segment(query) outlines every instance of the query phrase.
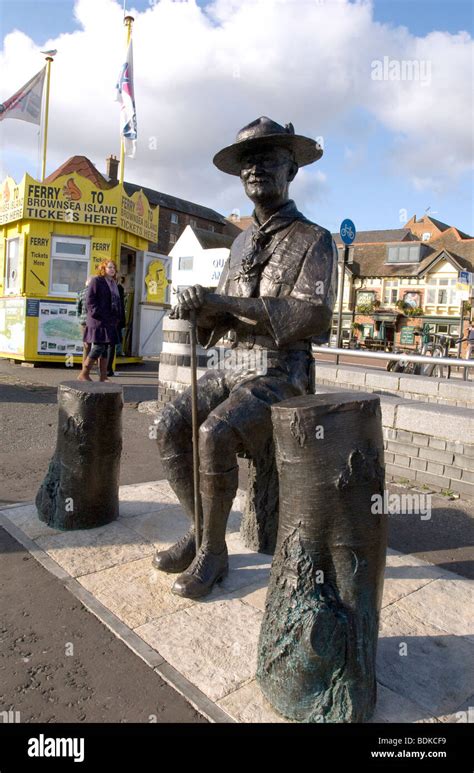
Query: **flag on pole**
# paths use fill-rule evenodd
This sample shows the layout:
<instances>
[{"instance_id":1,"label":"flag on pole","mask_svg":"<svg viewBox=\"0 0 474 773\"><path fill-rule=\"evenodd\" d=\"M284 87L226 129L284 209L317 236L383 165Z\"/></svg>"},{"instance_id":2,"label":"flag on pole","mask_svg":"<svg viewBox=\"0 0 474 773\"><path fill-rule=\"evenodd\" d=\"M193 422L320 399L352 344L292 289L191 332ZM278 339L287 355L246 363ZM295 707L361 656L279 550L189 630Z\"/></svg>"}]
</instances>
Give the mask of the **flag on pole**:
<instances>
[{"instance_id":1,"label":"flag on pole","mask_svg":"<svg viewBox=\"0 0 474 773\"><path fill-rule=\"evenodd\" d=\"M122 137L124 142L126 155L130 157L134 157L136 148L137 130L137 125L133 77L133 57L132 40L130 40L127 50L127 54L125 62L122 67L116 88L116 101L121 102L120 124Z\"/></svg>"},{"instance_id":2,"label":"flag on pole","mask_svg":"<svg viewBox=\"0 0 474 773\"><path fill-rule=\"evenodd\" d=\"M0 104L0 121L4 120L8 118L17 119L35 124L40 125L41 121L41 108L43 91L45 79L46 66L11 97Z\"/></svg>"}]
</instances>

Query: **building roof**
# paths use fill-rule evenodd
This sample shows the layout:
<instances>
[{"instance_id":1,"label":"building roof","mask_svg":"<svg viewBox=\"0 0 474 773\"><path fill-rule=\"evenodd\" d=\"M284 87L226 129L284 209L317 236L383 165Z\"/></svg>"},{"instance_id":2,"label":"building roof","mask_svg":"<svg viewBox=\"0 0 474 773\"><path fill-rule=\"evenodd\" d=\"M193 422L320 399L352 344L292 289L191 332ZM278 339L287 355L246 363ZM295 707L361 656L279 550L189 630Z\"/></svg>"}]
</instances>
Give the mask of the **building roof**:
<instances>
[{"instance_id":1,"label":"building roof","mask_svg":"<svg viewBox=\"0 0 474 773\"><path fill-rule=\"evenodd\" d=\"M103 189L109 189L114 185L107 181L104 176L100 173L89 159L84 156L76 155L71 157L60 166L45 179L45 183L50 183L64 175L76 173L89 180L97 187Z\"/></svg>"},{"instance_id":2,"label":"building roof","mask_svg":"<svg viewBox=\"0 0 474 773\"><path fill-rule=\"evenodd\" d=\"M237 227L240 231L245 230L252 224L253 220L252 215L246 216L240 216L236 217L235 215L231 214L226 219L233 225Z\"/></svg>"},{"instance_id":3,"label":"building roof","mask_svg":"<svg viewBox=\"0 0 474 773\"><path fill-rule=\"evenodd\" d=\"M435 253L428 256L420 263L420 269L419 274L422 274L430 268L437 260L445 255L448 259L451 258L453 263L460 270L465 270L472 271L474 267L474 249L473 252L473 259L469 260L465 258L455 254L443 247Z\"/></svg>"},{"instance_id":4,"label":"building roof","mask_svg":"<svg viewBox=\"0 0 474 773\"><path fill-rule=\"evenodd\" d=\"M428 215L426 215L427 219L436 226L439 230L443 232L444 231L451 227L451 226Z\"/></svg>"},{"instance_id":5,"label":"building roof","mask_svg":"<svg viewBox=\"0 0 474 773\"><path fill-rule=\"evenodd\" d=\"M437 258L446 252L447 258L452 257L460 267L470 271L474 271L474 239L456 239L452 229L429 243L417 241L413 241L414 244L420 244L423 250L421 262L407 264L387 263L387 244L380 243L376 244L355 245L353 249L353 260L351 267L355 276L368 277L394 277L398 276L415 277L423 274Z\"/></svg>"},{"instance_id":6,"label":"building roof","mask_svg":"<svg viewBox=\"0 0 474 773\"><path fill-rule=\"evenodd\" d=\"M357 231L354 244L367 243L375 243L373 244L381 243L385 244L390 242L411 241L415 239L409 229L405 228L398 229L387 229L379 230ZM333 233L332 235L335 241L338 246L343 245L341 238L339 233Z\"/></svg>"},{"instance_id":7,"label":"building roof","mask_svg":"<svg viewBox=\"0 0 474 773\"><path fill-rule=\"evenodd\" d=\"M151 205L157 205L178 212L182 212L188 215L203 218L226 226L228 222L224 216L213 210L204 206L142 186L131 183L125 182L124 185L126 191L130 196L141 188Z\"/></svg>"},{"instance_id":8,"label":"building roof","mask_svg":"<svg viewBox=\"0 0 474 773\"><path fill-rule=\"evenodd\" d=\"M193 232L198 240L203 249L225 248L229 248L234 240L235 236L227 234L222 234L205 229L199 228L192 228Z\"/></svg>"}]
</instances>

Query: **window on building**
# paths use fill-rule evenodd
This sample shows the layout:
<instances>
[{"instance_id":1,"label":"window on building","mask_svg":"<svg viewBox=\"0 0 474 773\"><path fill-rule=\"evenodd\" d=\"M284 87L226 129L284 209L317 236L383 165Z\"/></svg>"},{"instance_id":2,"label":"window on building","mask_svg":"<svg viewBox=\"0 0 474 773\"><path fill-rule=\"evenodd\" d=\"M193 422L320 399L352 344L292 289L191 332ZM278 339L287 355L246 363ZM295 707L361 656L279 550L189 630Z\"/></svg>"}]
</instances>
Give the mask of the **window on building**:
<instances>
[{"instance_id":1,"label":"window on building","mask_svg":"<svg viewBox=\"0 0 474 773\"><path fill-rule=\"evenodd\" d=\"M420 244L411 245L407 244L403 244L401 245L396 245L388 246L387 251L387 263L415 263L419 262L421 254Z\"/></svg>"},{"instance_id":2,"label":"window on building","mask_svg":"<svg viewBox=\"0 0 474 773\"><path fill-rule=\"evenodd\" d=\"M51 273L50 280L50 295L74 297L84 286L89 270L90 240L75 237L55 236L52 240Z\"/></svg>"},{"instance_id":3,"label":"window on building","mask_svg":"<svg viewBox=\"0 0 474 773\"><path fill-rule=\"evenodd\" d=\"M351 329L352 321L349 319L344 319L343 317L341 327L341 335L342 341L348 341L351 337ZM330 344L335 346L337 341L337 329L338 325L337 318L333 318L331 331Z\"/></svg>"},{"instance_id":4,"label":"window on building","mask_svg":"<svg viewBox=\"0 0 474 773\"><path fill-rule=\"evenodd\" d=\"M179 222L178 214L173 212L171 214L171 223L174 224L178 224Z\"/></svg>"},{"instance_id":5,"label":"window on building","mask_svg":"<svg viewBox=\"0 0 474 773\"><path fill-rule=\"evenodd\" d=\"M189 223L190 225L193 229L197 227L197 221L194 219L190 219Z\"/></svg>"},{"instance_id":6,"label":"window on building","mask_svg":"<svg viewBox=\"0 0 474 773\"><path fill-rule=\"evenodd\" d=\"M174 245L177 241L177 235L175 234L170 234L169 240L169 244L172 245Z\"/></svg>"},{"instance_id":7,"label":"window on building","mask_svg":"<svg viewBox=\"0 0 474 773\"><path fill-rule=\"evenodd\" d=\"M391 280L385 280L384 284L383 299L383 303L391 305L396 303L398 299L399 289L399 279L393 279Z\"/></svg>"},{"instance_id":8,"label":"window on building","mask_svg":"<svg viewBox=\"0 0 474 773\"><path fill-rule=\"evenodd\" d=\"M19 293L21 285L20 282L19 262L20 256L20 238L17 237L12 239L8 239L6 243L6 259L5 282L5 294L11 295Z\"/></svg>"},{"instance_id":9,"label":"window on building","mask_svg":"<svg viewBox=\"0 0 474 773\"><path fill-rule=\"evenodd\" d=\"M457 345L456 340L459 336L459 324L456 323L454 324L429 323L430 333L433 334L443 335L447 335L452 337L449 343L450 345L450 350L454 353L457 349Z\"/></svg>"},{"instance_id":10,"label":"window on building","mask_svg":"<svg viewBox=\"0 0 474 773\"><path fill-rule=\"evenodd\" d=\"M190 257L180 257L179 260L178 266L179 270L187 271L188 270L192 270L193 268L193 258L192 256Z\"/></svg>"},{"instance_id":11,"label":"window on building","mask_svg":"<svg viewBox=\"0 0 474 773\"><path fill-rule=\"evenodd\" d=\"M215 230L215 226L213 225L209 225L208 228L209 231L214 232Z\"/></svg>"},{"instance_id":12,"label":"window on building","mask_svg":"<svg viewBox=\"0 0 474 773\"><path fill-rule=\"evenodd\" d=\"M438 278L428 278L425 300L425 305L457 305L457 300L456 286L457 278Z\"/></svg>"},{"instance_id":13,"label":"window on building","mask_svg":"<svg viewBox=\"0 0 474 773\"><path fill-rule=\"evenodd\" d=\"M427 240L428 242L431 236L431 233L429 232L424 232L422 235L422 241L426 242Z\"/></svg>"}]
</instances>

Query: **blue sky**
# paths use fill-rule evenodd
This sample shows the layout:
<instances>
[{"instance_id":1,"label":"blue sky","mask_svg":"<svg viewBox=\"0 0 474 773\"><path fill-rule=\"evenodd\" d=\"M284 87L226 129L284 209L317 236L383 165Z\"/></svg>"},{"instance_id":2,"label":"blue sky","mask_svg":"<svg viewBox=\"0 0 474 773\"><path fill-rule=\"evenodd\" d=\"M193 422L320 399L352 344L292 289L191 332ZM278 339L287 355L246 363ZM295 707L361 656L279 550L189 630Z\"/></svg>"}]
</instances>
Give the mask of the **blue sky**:
<instances>
[{"instance_id":1,"label":"blue sky","mask_svg":"<svg viewBox=\"0 0 474 773\"><path fill-rule=\"evenodd\" d=\"M229 100L225 121L221 116L214 136L207 146L203 137L192 149L189 136L179 130L175 135L172 115L179 74L170 75L169 93L160 78L159 97L166 100L167 121L162 120L154 83L147 83L148 96L141 97L141 70L134 61L139 129L146 126L149 134L139 136L143 144L150 140L150 126L158 124L158 145L164 150L152 174L144 153L126 164L127 179L202 203L226 213L236 206L245 214L251 208L239 189L239 182L216 173L211 164L212 153L230 141L240 126L260 114L273 110L270 116L283 123L292 120L298 133L324 134L325 153L321 161L298 176L293 189L295 200L308 216L335 231L342 218L351 217L360 230L372 228L396 228L402 226L404 216L422 215L429 206L433 216L474 235L472 178L468 160L470 150L465 127L473 122L465 98L459 100L465 111L462 115L446 101L446 95L461 87L472 94L472 69L453 74L447 65L460 31L473 35L473 2L464 0L374 0L370 28L354 15L355 23L378 34L375 23L387 26L380 39L387 42L374 47L374 57L406 45L409 51L421 45L433 53L434 75L442 69L442 90L437 100L430 91L426 109L416 108L416 99L427 100L428 89L388 94L386 89L363 101L357 99L344 111L340 100L331 106L333 90L316 85L311 115L304 109L312 89L297 96L282 88L282 99L260 97L250 80L230 81L211 92ZM0 0L0 47L6 35L18 29L32 40L35 49L65 33L80 32L85 24L75 20L73 0ZM67 95L56 90L57 107L52 104L49 172L73 153L86 154L102 169L109 145L97 129L97 142L92 142L91 134L74 138L74 126L58 118ZM7 120L0 125L0 138L4 170L19 180L25 170L36 176L38 170L36 127ZM6 86L0 83L0 100L11 95L27 78L19 81L14 73ZM126 4L140 13L151 9L148 0L137 0ZM372 36L352 40L346 47L365 48L372 44ZM193 95L200 90L199 74L190 74ZM143 81L149 78L157 52L150 51L150 66ZM183 102L176 106L176 115L181 114L189 96L181 96ZM87 101L87 81L77 99ZM181 153L172 146L173 140L187 149ZM271 71L265 85L274 92ZM350 79L355 60L350 59L347 72ZM441 39L428 38L432 32L444 33ZM8 61L12 72L15 54L10 52ZM407 117L403 116L403 101L407 98ZM62 49L53 67L61 66ZM295 7L310 0L291 0ZM460 123L464 125L464 135L458 135ZM86 121L90 129L97 116ZM71 131L70 145L64 138ZM450 76L453 86L444 82ZM197 115L196 126L203 124ZM208 3L198 2L204 9Z\"/></svg>"},{"instance_id":2,"label":"blue sky","mask_svg":"<svg viewBox=\"0 0 474 773\"><path fill-rule=\"evenodd\" d=\"M473 14L474 5L472 0L375 0L374 9L374 17L376 21L407 26L413 34L422 36L433 30L441 30L455 33L461 30L473 31ZM74 0L0 0L0 20L2 36L16 28L20 29L30 36L38 45L42 45L46 39L62 32L78 29L73 17ZM135 8L139 11L145 10L150 4L148 0L127 0L127 8ZM208 3L203 0L198 0L198 6L205 7Z\"/></svg>"}]
</instances>

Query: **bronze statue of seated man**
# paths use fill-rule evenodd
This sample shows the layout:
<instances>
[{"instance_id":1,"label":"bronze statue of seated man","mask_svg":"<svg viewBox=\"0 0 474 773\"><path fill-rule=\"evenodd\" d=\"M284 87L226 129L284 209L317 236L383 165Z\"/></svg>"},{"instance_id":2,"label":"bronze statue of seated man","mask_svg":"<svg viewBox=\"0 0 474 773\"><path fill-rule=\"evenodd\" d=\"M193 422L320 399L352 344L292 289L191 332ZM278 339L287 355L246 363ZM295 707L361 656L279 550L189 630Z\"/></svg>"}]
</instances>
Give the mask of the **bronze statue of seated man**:
<instances>
[{"instance_id":1,"label":"bronze statue of seated man","mask_svg":"<svg viewBox=\"0 0 474 773\"><path fill-rule=\"evenodd\" d=\"M238 486L238 454L244 452L251 458L261 454L272 434L271 405L308 391L312 338L325 338L331 326L336 281L337 251L330 232L302 216L287 193L299 167L318 160L323 152L314 140L295 134L292 124L284 127L265 117L261 117L242 129L237 135L236 142L217 153L213 161L220 170L240 177L247 195L254 204L253 223L235 239L216 292L209 292L197 285L179 293L174 315L185 320L193 310L197 315L197 334L199 343L209 350L225 335L232 337L236 365L226 360L226 368L207 370L198 383L198 402L200 481L203 511L202 543L196 555L194 526L170 549L156 553L154 567L166 572L180 574L173 586L173 593L190 598L203 597L228 573L228 557L225 538L227 521ZM192 452L191 391L187 389L162 410L157 431L157 440L166 477L187 514L192 520L194 507ZM260 359L244 357L250 351L264 355Z\"/></svg>"}]
</instances>

